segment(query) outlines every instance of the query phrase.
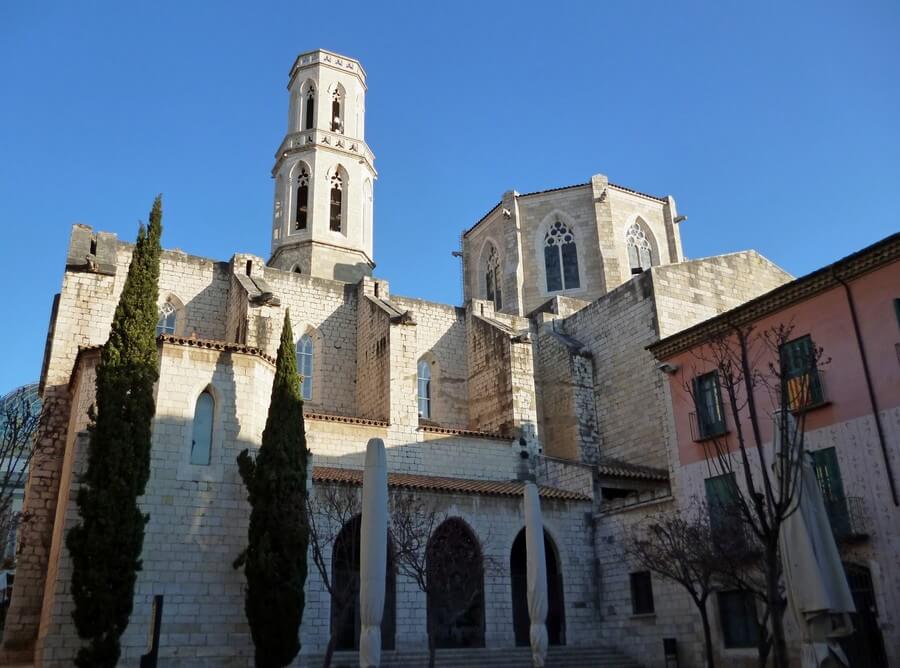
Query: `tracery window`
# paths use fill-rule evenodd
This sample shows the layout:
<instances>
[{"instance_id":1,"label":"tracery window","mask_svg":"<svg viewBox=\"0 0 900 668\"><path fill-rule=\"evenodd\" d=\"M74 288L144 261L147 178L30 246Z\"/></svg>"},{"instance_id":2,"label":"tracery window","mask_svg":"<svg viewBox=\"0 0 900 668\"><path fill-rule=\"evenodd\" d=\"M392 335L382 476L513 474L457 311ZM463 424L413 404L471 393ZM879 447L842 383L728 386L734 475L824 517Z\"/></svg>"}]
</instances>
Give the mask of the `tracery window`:
<instances>
[{"instance_id":1,"label":"tracery window","mask_svg":"<svg viewBox=\"0 0 900 668\"><path fill-rule=\"evenodd\" d=\"M639 274L648 269L652 266L652 246L643 229L636 221L628 229L626 233L626 244L628 253L629 263L632 275Z\"/></svg>"},{"instance_id":2,"label":"tracery window","mask_svg":"<svg viewBox=\"0 0 900 668\"><path fill-rule=\"evenodd\" d=\"M431 364L424 359L419 361L418 366L418 411L420 417L427 418L431 418L431 402L432 398L431 393Z\"/></svg>"},{"instance_id":3,"label":"tracery window","mask_svg":"<svg viewBox=\"0 0 900 668\"><path fill-rule=\"evenodd\" d=\"M305 106L305 116L304 129L308 130L314 128L315 100L315 89L311 85L306 95Z\"/></svg>"},{"instance_id":4,"label":"tracery window","mask_svg":"<svg viewBox=\"0 0 900 668\"><path fill-rule=\"evenodd\" d=\"M308 218L309 190L309 172L304 166L300 171L297 181L297 200L294 230L303 230L307 228Z\"/></svg>"},{"instance_id":5,"label":"tracery window","mask_svg":"<svg viewBox=\"0 0 900 668\"><path fill-rule=\"evenodd\" d=\"M210 465L215 400L211 393L206 390L201 393L196 402L193 422L192 441L190 456L190 463L194 465Z\"/></svg>"},{"instance_id":6,"label":"tracery window","mask_svg":"<svg viewBox=\"0 0 900 668\"><path fill-rule=\"evenodd\" d=\"M485 280L486 282L486 293L487 299L493 302L495 309L500 310L502 307L502 297L501 278L500 259L495 247L491 245L487 260Z\"/></svg>"},{"instance_id":7,"label":"tracery window","mask_svg":"<svg viewBox=\"0 0 900 668\"><path fill-rule=\"evenodd\" d=\"M159 312L159 316L156 328L156 332L157 336L161 334L175 334L176 319L177 315L175 306L169 302L164 303Z\"/></svg>"},{"instance_id":8,"label":"tracery window","mask_svg":"<svg viewBox=\"0 0 900 668\"><path fill-rule=\"evenodd\" d=\"M343 133L343 96L340 89L336 89L333 94L332 101L332 117L331 130L334 132Z\"/></svg>"},{"instance_id":9,"label":"tracery window","mask_svg":"<svg viewBox=\"0 0 900 668\"><path fill-rule=\"evenodd\" d=\"M340 173L337 170L331 178L330 203L330 217L330 231L343 232L343 180Z\"/></svg>"},{"instance_id":10,"label":"tracery window","mask_svg":"<svg viewBox=\"0 0 900 668\"><path fill-rule=\"evenodd\" d=\"M301 393L304 401L311 401L313 388L313 343L312 339L308 334L304 334L299 340L296 346L298 369L301 380Z\"/></svg>"},{"instance_id":11,"label":"tracery window","mask_svg":"<svg viewBox=\"0 0 900 668\"><path fill-rule=\"evenodd\" d=\"M567 225L558 220L553 223L545 235L544 244L544 255L547 285L548 292L580 288L577 253L574 235Z\"/></svg>"}]
</instances>

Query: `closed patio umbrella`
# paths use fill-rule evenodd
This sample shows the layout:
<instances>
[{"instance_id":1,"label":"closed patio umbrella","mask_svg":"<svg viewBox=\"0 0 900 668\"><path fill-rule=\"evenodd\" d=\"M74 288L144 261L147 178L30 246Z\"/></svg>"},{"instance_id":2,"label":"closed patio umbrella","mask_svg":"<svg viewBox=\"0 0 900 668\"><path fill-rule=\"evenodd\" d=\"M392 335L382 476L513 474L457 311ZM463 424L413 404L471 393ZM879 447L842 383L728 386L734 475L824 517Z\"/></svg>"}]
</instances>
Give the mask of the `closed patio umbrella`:
<instances>
[{"instance_id":1,"label":"closed patio umbrella","mask_svg":"<svg viewBox=\"0 0 900 668\"><path fill-rule=\"evenodd\" d=\"M387 476L385 446L381 439L373 438L368 441L363 479L363 492L360 535L361 541L360 568L360 620L361 624L359 660L361 668L371 668L380 666L381 650L381 623L385 600L385 585L387 558Z\"/></svg>"},{"instance_id":2,"label":"closed patio umbrella","mask_svg":"<svg viewBox=\"0 0 900 668\"><path fill-rule=\"evenodd\" d=\"M532 482L526 482L524 488L524 503L527 568L527 595L530 624L530 642L532 650L533 665L537 668L542 668L545 664L548 645L548 635L545 622L548 610L548 597L545 548L543 526L538 487Z\"/></svg>"},{"instance_id":3,"label":"closed patio umbrella","mask_svg":"<svg viewBox=\"0 0 900 668\"><path fill-rule=\"evenodd\" d=\"M780 531L781 553L789 605L800 630L802 645L802 668L824 668L850 665L837 642L837 638L852 633L853 628L849 613L855 612L855 608L816 476L810 453L803 453L799 484L799 508L783 522Z\"/></svg>"}]
</instances>

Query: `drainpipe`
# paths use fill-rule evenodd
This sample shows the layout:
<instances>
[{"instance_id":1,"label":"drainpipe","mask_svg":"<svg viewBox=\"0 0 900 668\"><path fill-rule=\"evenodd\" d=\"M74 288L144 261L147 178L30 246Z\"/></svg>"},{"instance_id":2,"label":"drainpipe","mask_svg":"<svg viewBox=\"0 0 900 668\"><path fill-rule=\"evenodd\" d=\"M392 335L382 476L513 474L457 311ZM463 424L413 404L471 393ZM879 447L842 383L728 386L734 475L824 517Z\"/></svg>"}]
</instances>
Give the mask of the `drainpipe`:
<instances>
[{"instance_id":1,"label":"drainpipe","mask_svg":"<svg viewBox=\"0 0 900 668\"><path fill-rule=\"evenodd\" d=\"M871 379L868 362L863 343L852 293L849 284L837 275L837 271L833 270L832 275L844 287L851 316L857 343L861 359L871 407L875 420L877 433L879 440L893 500L895 506L900 506L900 501L890 461L878 407Z\"/></svg>"}]
</instances>

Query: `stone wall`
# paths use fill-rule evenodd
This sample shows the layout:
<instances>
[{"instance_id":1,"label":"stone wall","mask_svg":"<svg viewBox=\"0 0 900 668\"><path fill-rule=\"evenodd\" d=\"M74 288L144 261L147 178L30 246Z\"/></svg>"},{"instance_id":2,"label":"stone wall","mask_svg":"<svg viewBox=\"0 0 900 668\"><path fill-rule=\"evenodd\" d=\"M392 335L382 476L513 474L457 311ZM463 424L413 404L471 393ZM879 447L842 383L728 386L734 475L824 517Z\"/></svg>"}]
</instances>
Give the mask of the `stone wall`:
<instances>
[{"instance_id":1,"label":"stone wall","mask_svg":"<svg viewBox=\"0 0 900 668\"><path fill-rule=\"evenodd\" d=\"M416 324L416 361L423 359L430 363L432 376L431 420L439 425L457 428L466 428L468 424L467 378L468 374L468 362L466 354L466 330L465 309L411 298L391 296L392 303L411 312Z\"/></svg>"}]
</instances>

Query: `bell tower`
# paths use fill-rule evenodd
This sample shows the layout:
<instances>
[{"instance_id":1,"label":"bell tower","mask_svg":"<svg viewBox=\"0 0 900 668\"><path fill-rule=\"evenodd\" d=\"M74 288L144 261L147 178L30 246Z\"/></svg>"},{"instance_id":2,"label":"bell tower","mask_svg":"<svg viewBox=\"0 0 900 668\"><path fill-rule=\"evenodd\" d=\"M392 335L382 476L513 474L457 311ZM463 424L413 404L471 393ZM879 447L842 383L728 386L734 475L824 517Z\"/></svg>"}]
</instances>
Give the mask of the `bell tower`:
<instances>
[{"instance_id":1,"label":"bell tower","mask_svg":"<svg viewBox=\"0 0 900 668\"><path fill-rule=\"evenodd\" d=\"M355 282L372 273L373 187L377 174L374 168L374 156L364 140L366 75L359 61L328 51L316 50L299 55L291 68L288 89L290 97L287 132L276 154L272 174L275 180L271 266L327 279Z\"/></svg>"}]
</instances>

